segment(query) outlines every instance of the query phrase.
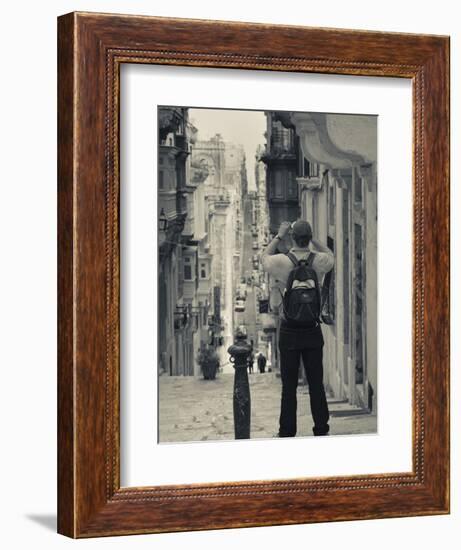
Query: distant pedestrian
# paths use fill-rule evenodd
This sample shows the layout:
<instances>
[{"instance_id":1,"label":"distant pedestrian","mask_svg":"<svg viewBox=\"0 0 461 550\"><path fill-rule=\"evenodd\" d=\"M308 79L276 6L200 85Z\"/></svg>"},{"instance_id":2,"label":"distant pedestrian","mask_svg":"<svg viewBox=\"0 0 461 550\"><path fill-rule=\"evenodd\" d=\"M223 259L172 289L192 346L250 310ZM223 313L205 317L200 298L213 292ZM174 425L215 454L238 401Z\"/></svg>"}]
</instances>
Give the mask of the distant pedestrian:
<instances>
[{"instance_id":1,"label":"distant pedestrian","mask_svg":"<svg viewBox=\"0 0 461 550\"><path fill-rule=\"evenodd\" d=\"M249 373L253 373L254 371L253 362L254 364L254 355L253 350L252 350L248 357L248 367Z\"/></svg>"},{"instance_id":2,"label":"distant pedestrian","mask_svg":"<svg viewBox=\"0 0 461 550\"><path fill-rule=\"evenodd\" d=\"M334 256L330 249L312 237L311 225L306 221L299 220L293 224L284 221L281 225L277 234L261 255L262 266L277 282L282 299L279 305L280 327L279 345L282 388L279 437L295 437L297 429L297 392L299 365L302 358L309 389L311 411L314 423L313 430L314 436L327 435L329 431L329 414L323 381L323 348L324 342L320 324L321 303L320 288L324 275L332 269L334 264ZM291 233L294 245L287 254L278 253L279 245Z\"/></svg>"},{"instance_id":3,"label":"distant pedestrian","mask_svg":"<svg viewBox=\"0 0 461 550\"><path fill-rule=\"evenodd\" d=\"M262 375L265 371L265 369L267 361L265 355L261 352L260 352L257 359L259 373L260 372Z\"/></svg>"}]
</instances>

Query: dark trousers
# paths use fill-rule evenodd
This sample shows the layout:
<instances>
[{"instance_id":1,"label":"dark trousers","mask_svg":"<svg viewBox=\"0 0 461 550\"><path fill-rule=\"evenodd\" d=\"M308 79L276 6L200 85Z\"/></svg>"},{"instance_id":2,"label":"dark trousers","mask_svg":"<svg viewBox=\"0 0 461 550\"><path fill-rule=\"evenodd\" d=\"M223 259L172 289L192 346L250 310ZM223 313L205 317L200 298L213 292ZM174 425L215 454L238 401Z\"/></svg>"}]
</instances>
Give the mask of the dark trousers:
<instances>
[{"instance_id":1,"label":"dark trousers","mask_svg":"<svg viewBox=\"0 0 461 550\"><path fill-rule=\"evenodd\" d=\"M302 358L309 389L311 411L314 423L313 431L314 435L326 435L329 430L329 414L323 381L323 343L314 347L301 347L297 345L295 350L292 346L285 346L282 337L279 343L280 357L280 367L282 383L282 392L279 437L295 437L297 430L297 391L300 360Z\"/></svg>"}]
</instances>

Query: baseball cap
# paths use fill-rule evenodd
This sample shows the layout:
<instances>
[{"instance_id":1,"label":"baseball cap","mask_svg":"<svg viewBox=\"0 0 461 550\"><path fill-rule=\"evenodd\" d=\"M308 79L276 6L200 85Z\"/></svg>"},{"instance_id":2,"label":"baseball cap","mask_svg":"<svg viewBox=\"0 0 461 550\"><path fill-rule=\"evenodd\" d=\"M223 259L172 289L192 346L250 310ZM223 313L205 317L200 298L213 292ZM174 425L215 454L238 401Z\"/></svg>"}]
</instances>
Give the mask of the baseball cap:
<instances>
[{"instance_id":1,"label":"baseball cap","mask_svg":"<svg viewBox=\"0 0 461 550\"><path fill-rule=\"evenodd\" d=\"M307 221L302 220L298 220L292 224L292 233L298 237L307 237L312 238L312 229L310 225Z\"/></svg>"}]
</instances>

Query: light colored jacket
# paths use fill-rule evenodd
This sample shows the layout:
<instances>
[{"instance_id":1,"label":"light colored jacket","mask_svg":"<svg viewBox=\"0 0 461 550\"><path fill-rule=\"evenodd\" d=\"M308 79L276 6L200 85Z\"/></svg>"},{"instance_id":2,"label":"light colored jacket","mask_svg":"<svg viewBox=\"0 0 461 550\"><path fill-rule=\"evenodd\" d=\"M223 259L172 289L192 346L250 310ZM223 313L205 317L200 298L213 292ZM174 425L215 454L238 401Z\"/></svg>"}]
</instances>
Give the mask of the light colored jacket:
<instances>
[{"instance_id":1,"label":"light colored jacket","mask_svg":"<svg viewBox=\"0 0 461 550\"><path fill-rule=\"evenodd\" d=\"M283 294L289 274L295 266L287 255L279 253L273 255L269 255L264 251L261 255L261 261L263 269L271 276L270 285L270 301L271 309L276 310L280 306ZM317 274L319 286L321 288L325 274L329 272L334 266L334 254L329 250L328 252L318 251L310 246L306 248L293 247L290 251L300 260L307 259L309 253L314 252L315 256L312 266Z\"/></svg>"}]
</instances>

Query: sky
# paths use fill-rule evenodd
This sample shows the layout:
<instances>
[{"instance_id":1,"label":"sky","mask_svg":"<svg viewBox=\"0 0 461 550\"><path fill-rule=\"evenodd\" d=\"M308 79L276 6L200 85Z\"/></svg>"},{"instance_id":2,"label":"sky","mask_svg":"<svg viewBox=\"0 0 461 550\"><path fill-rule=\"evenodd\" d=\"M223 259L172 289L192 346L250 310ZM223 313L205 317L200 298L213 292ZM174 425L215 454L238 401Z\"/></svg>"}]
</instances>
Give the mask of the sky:
<instances>
[{"instance_id":1,"label":"sky","mask_svg":"<svg viewBox=\"0 0 461 550\"><path fill-rule=\"evenodd\" d=\"M195 109L191 108L189 111L189 119L198 130L198 139L203 140L207 140L218 133L222 135L223 140L239 145L243 146L245 152L247 167L248 186L249 190L255 189L255 180L254 176L255 162L255 154L258 145L263 145L265 142L264 132L266 131L266 118L263 111L249 111L218 109Z\"/></svg>"}]
</instances>

